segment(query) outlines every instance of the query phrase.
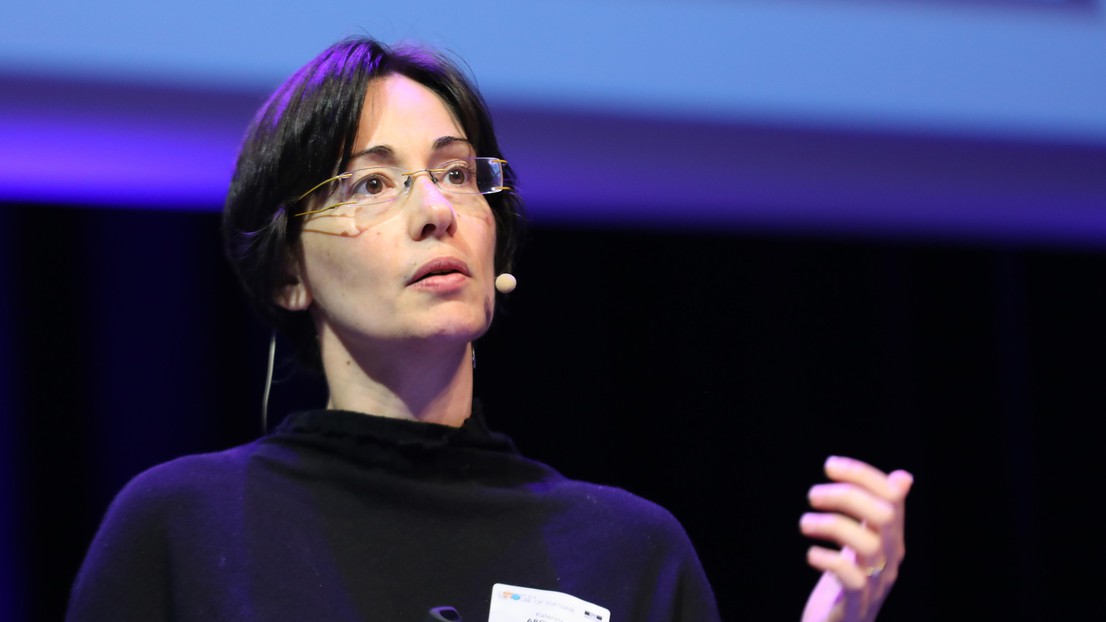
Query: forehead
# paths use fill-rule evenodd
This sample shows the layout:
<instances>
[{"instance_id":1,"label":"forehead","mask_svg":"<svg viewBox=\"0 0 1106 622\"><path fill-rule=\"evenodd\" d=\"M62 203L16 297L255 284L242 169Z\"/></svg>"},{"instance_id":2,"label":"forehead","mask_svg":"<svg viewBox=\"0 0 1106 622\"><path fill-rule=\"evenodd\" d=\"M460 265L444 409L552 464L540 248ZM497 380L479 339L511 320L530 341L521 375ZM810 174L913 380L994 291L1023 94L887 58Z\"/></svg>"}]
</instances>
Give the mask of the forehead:
<instances>
[{"instance_id":1,"label":"forehead","mask_svg":"<svg viewBox=\"0 0 1106 622\"><path fill-rule=\"evenodd\" d=\"M400 157L415 157L433 150L436 141L444 137L467 138L461 125L442 98L425 86L404 76L390 75L375 80L368 86L354 147L352 153L362 152L373 147L384 145L389 147Z\"/></svg>"}]
</instances>

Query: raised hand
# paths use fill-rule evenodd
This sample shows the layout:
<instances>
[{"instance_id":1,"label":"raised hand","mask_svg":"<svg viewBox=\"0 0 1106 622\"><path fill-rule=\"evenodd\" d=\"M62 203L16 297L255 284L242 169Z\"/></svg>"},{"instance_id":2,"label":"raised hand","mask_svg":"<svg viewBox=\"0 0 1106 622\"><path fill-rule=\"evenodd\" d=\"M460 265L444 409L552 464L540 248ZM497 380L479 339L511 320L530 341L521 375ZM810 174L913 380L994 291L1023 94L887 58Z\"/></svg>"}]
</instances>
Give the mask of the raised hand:
<instances>
[{"instance_id":1,"label":"raised hand","mask_svg":"<svg viewBox=\"0 0 1106 622\"><path fill-rule=\"evenodd\" d=\"M816 511L804 513L799 525L803 534L817 540L835 545L837 549L814 544L807 552L807 561L813 567L824 572L804 608L802 622L870 622L875 619L879 609L898 576L898 570L905 553L904 530L905 500L914 479L910 473L900 470L887 474L861 461L832 455L825 463L825 473L831 482L813 486L808 494L810 505Z\"/></svg>"}]
</instances>

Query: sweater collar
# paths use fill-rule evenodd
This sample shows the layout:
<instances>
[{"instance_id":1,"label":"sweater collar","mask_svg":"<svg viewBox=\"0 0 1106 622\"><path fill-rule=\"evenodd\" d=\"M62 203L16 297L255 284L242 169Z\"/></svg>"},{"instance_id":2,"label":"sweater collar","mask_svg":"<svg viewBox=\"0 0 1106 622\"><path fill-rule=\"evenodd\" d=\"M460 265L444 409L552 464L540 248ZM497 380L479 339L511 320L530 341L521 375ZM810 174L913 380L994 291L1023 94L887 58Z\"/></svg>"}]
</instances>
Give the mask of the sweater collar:
<instances>
[{"instance_id":1,"label":"sweater collar","mask_svg":"<svg viewBox=\"0 0 1106 622\"><path fill-rule=\"evenodd\" d=\"M369 442L395 446L401 448L420 448L427 449L453 447L467 447L505 451L515 453L515 448L508 436L489 430L478 400L474 401L472 415L459 427L392 418L358 412L339 410L318 410L302 411L288 415L274 431L273 436L300 435L320 436L336 440L343 438L359 444Z\"/></svg>"}]
</instances>

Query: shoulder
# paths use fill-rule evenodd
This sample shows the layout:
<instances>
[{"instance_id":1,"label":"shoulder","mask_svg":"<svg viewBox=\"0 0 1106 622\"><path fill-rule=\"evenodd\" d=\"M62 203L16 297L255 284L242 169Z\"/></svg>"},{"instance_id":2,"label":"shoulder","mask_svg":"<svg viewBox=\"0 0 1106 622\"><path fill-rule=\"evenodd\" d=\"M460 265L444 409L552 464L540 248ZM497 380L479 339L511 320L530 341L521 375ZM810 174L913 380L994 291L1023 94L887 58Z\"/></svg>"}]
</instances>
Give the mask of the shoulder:
<instances>
[{"instance_id":1,"label":"shoulder","mask_svg":"<svg viewBox=\"0 0 1106 622\"><path fill-rule=\"evenodd\" d=\"M562 482L561 492L571 509L557 515L543 526L544 539L559 568L566 569L567 581L582 594L593 594L596 586L608 585L611 575L619 578L616 593L594 595L595 602L624 603L622 608L635 612L646 602L651 610L679 612L670 619L693 620L719 620L713 593L690 537L674 514L661 505L620 488L577 481Z\"/></svg>"},{"instance_id":2,"label":"shoulder","mask_svg":"<svg viewBox=\"0 0 1106 622\"><path fill-rule=\"evenodd\" d=\"M646 522L667 522L674 519L669 511L659 504L619 487L569 479L563 482L565 493L573 497L590 511L605 514L627 514Z\"/></svg>"},{"instance_id":3,"label":"shoulder","mask_svg":"<svg viewBox=\"0 0 1106 622\"><path fill-rule=\"evenodd\" d=\"M561 481L557 495L571 508L568 512L572 518L585 524L608 527L606 536L643 538L664 546L689 547L688 537L681 523L667 508L651 500L644 498L622 488L569 479Z\"/></svg>"},{"instance_id":4,"label":"shoulder","mask_svg":"<svg viewBox=\"0 0 1106 622\"><path fill-rule=\"evenodd\" d=\"M165 543L180 536L189 537L223 520L240 502L245 484L243 474L248 470L253 444L215 453L190 455L157 465L140 473L127 482L111 501L99 524L85 562L86 567L110 565L122 560L130 562L139 559L151 562L165 552Z\"/></svg>"},{"instance_id":5,"label":"shoulder","mask_svg":"<svg viewBox=\"0 0 1106 622\"><path fill-rule=\"evenodd\" d=\"M147 469L130 480L112 500L90 545L73 585L67 620L163 620L169 598L165 578L173 560L189 557L180 547L194 548L219 539L221 534L235 531L216 528L227 520L233 520L234 506L239 498L255 445L251 444L221 452L186 456Z\"/></svg>"},{"instance_id":6,"label":"shoulder","mask_svg":"<svg viewBox=\"0 0 1106 622\"><path fill-rule=\"evenodd\" d=\"M256 450L256 442L217 452L183 456L152 467L138 474L125 484L108 508L108 518L136 517L149 516L182 509L205 499L234 493L239 483L243 481L252 457Z\"/></svg>"}]
</instances>

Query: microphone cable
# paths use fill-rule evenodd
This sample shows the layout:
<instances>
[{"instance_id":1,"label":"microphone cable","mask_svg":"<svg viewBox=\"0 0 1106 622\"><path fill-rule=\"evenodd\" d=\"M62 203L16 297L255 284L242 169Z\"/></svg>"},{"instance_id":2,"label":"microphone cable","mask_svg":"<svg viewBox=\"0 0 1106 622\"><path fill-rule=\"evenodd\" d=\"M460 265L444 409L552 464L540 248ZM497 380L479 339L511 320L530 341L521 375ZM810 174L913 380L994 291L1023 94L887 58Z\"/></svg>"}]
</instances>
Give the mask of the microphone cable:
<instances>
[{"instance_id":1,"label":"microphone cable","mask_svg":"<svg viewBox=\"0 0 1106 622\"><path fill-rule=\"evenodd\" d=\"M261 430L263 435L268 433L267 414L275 363L276 344L277 338L275 328L271 334L268 352L268 356L266 376L261 408Z\"/></svg>"}]
</instances>

